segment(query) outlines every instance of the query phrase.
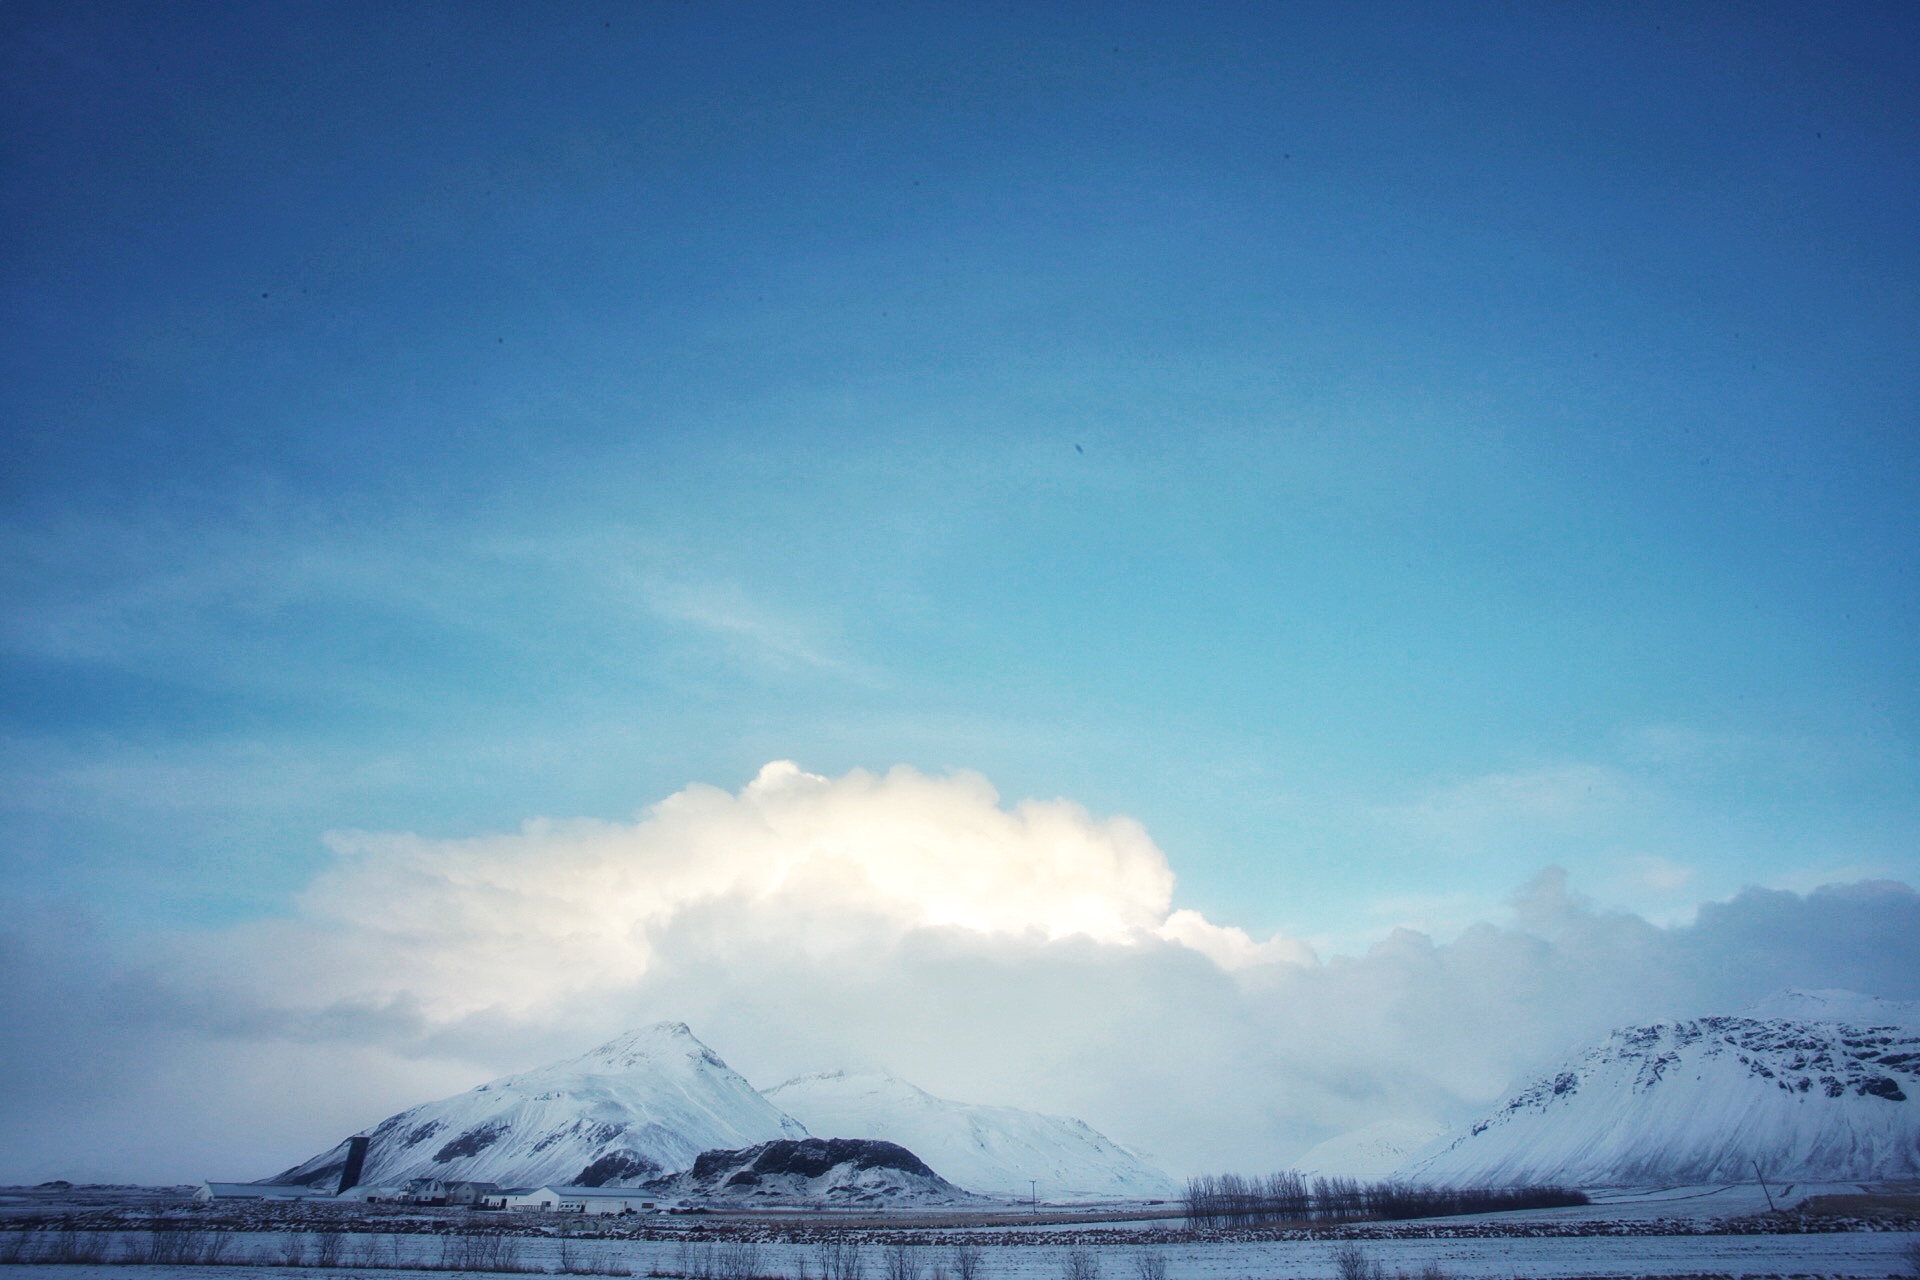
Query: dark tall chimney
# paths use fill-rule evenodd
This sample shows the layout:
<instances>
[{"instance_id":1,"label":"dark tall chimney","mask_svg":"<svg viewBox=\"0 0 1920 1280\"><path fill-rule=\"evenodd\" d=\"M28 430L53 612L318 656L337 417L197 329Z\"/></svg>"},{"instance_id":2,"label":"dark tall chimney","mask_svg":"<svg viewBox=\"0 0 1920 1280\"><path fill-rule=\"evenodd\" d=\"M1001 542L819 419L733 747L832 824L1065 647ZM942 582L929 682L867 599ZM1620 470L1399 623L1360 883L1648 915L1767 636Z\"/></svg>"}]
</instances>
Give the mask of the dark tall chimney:
<instances>
[{"instance_id":1,"label":"dark tall chimney","mask_svg":"<svg viewBox=\"0 0 1920 1280\"><path fill-rule=\"evenodd\" d=\"M348 1139L349 1149L336 1194L343 1193L358 1184L361 1176L369 1142L368 1136L354 1136Z\"/></svg>"}]
</instances>

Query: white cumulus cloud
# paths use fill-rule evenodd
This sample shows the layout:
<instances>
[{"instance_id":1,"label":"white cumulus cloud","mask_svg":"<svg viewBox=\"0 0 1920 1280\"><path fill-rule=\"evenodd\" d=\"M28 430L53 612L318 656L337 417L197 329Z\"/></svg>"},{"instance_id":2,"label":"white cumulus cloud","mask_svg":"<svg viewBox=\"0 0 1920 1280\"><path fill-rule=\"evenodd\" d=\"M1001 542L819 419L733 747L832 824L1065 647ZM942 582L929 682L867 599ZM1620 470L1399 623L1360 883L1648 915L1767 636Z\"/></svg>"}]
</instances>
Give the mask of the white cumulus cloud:
<instances>
[{"instance_id":1,"label":"white cumulus cloud","mask_svg":"<svg viewBox=\"0 0 1920 1280\"><path fill-rule=\"evenodd\" d=\"M600 990L628 988L652 971L670 934L682 948L697 917L707 949L784 937L811 953L878 947L920 928L1133 946L1157 937L1189 947L1227 967L1312 960L1305 948L1282 938L1261 942L1171 905L1175 879L1165 856L1137 821L1097 816L1069 800L1023 801L1009 808L977 773L931 776L906 767L825 778L783 760L768 765L738 793L698 784L674 794L631 823L534 821L512 834L442 841L406 834L346 833L329 837L337 861L306 891L295 927L270 926L274 945L309 949L317 992L335 1000L382 1001L407 992L432 1019L453 1019L493 1008L519 1014Z\"/></svg>"}]
</instances>

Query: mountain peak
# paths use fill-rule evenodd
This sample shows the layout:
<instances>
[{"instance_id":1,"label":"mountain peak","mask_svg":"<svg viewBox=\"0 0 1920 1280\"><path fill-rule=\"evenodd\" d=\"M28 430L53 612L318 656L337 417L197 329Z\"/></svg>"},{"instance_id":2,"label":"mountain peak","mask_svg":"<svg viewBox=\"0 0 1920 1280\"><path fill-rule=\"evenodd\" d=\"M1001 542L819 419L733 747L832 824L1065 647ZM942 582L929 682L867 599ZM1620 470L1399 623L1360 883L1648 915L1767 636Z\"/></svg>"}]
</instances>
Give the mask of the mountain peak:
<instances>
[{"instance_id":1,"label":"mountain peak","mask_svg":"<svg viewBox=\"0 0 1920 1280\"><path fill-rule=\"evenodd\" d=\"M711 1049L698 1039L684 1022L664 1021L627 1031L583 1054L570 1065L603 1073L625 1073L645 1068L655 1068L683 1061L701 1062L725 1070L725 1065Z\"/></svg>"},{"instance_id":2,"label":"mountain peak","mask_svg":"<svg viewBox=\"0 0 1920 1280\"><path fill-rule=\"evenodd\" d=\"M362 1182L380 1186L424 1176L498 1182L504 1185L631 1182L690 1167L702 1151L805 1136L801 1125L771 1104L679 1022L663 1022L631 1030L582 1055L482 1084L462 1094L410 1108L369 1129ZM317 1184L341 1175L347 1143L282 1174L280 1180Z\"/></svg>"}]
</instances>

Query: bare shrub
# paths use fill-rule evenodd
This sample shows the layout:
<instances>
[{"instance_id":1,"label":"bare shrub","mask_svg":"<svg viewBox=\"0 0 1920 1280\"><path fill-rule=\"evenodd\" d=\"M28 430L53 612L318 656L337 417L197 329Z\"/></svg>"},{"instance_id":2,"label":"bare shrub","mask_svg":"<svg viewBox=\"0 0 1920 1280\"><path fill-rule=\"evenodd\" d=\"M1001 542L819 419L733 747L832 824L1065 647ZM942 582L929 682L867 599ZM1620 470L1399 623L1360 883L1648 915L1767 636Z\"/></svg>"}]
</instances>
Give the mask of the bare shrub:
<instances>
[{"instance_id":1,"label":"bare shrub","mask_svg":"<svg viewBox=\"0 0 1920 1280\"><path fill-rule=\"evenodd\" d=\"M293 1267L304 1265L307 1254L308 1241L304 1233L290 1230L281 1240L280 1259L282 1265Z\"/></svg>"},{"instance_id":2,"label":"bare shrub","mask_svg":"<svg viewBox=\"0 0 1920 1280\"><path fill-rule=\"evenodd\" d=\"M29 1260L33 1251L34 1239L25 1229L0 1231L0 1265L16 1265Z\"/></svg>"},{"instance_id":3,"label":"bare shrub","mask_svg":"<svg viewBox=\"0 0 1920 1280\"><path fill-rule=\"evenodd\" d=\"M1920 1277L1920 1238L1907 1243L1903 1251L1903 1258L1910 1272L1916 1277Z\"/></svg>"},{"instance_id":4,"label":"bare shrub","mask_svg":"<svg viewBox=\"0 0 1920 1280\"><path fill-rule=\"evenodd\" d=\"M922 1266L919 1248L909 1243L890 1243L883 1248L882 1264L885 1280L921 1280Z\"/></svg>"},{"instance_id":5,"label":"bare shrub","mask_svg":"<svg viewBox=\"0 0 1920 1280\"><path fill-rule=\"evenodd\" d=\"M1100 1280L1101 1265L1097 1252L1090 1247L1076 1246L1064 1252L1061 1261L1061 1280Z\"/></svg>"},{"instance_id":6,"label":"bare shrub","mask_svg":"<svg viewBox=\"0 0 1920 1280\"><path fill-rule=\"evenodd\" d=\"M73 1264L97 1264L106 1261L111 1236L107 1233L82 1230L70 1220L63 1222L40 1261Z\"/></svg>"},{"instance_id":7,"label":"bare shrub","mask_svg":"<svg viewBox=\"0 0 1920 1280\"><path fill-rule=\"evenodd\" d=\"M156 1228L151 1234L150 1260L166 1265L204 1265L206 1252L212 1247L216 1234L208 1228L169 1225Z\"/></svg>"},{"instance_id":8,"label":"bare shrub","mask_svg":"<svg viewBox=\"0 0 1920 1280\"><path fill-rule=\"evenodd\" d=\"M729 1240L721 1243L715 1251L713 1259L714 1280L754 1280L759 1268L759 1245L753 1241Z\"/></svg>"},{"instance_id":9,"label":"bare shrub","mask_svg":"<svg viewBox=\"0 0 1920 1280\"><path fill-rule=\"evenodd\" d=\"M820 1273L819 1280L865 1280L866 1268L865 1252L857 1241L844 1235L831 1235L815 1245L815 1257Z\"/></svg>"},{"instance_id":10,"label":"bare shrub","mask_svg":"<svg viewBox=\"0 0 1920 1280\"><path fill-rule=\"evenodd\" d=\"M1370 1260L1366 1252L1356 1243L1349 1241L1337 1246L1333 1253L1334 1267L1339 1280L1386 1280L1385 1270L1381 1265Z\"/></svg>"},{"instance_id":11,"label":"bare shrub","mask_svg":"<svg viewBox=\"0 0 1920 1280\"><path fill-rule=\"evenodd\" d=\"M676 1251L676 1273L685 1280L712 1280L714 1266L711 1244L706 1242L695 1243L684 1239L678 1243Z\"/></svg>"},{"instance_id":12,"label":"bare shrub","mask_svg":"<svg viewBox=\"0 0 1920 1280\"><path fill-rule=\"evenodd\" d=\"M398 1241L392 1236L377 1234L369 1234L358 1239L357 1257L351 1265L369 1269L393 1269L400 1266Z\"/></svg>"},{"instance_id":13,"label":"bare shrub","mask_svg":"<svg viewBox=\"0 0 1920 1280\"><path fill-rule=\"evenodd\" d=\"M984 1255L981 1245L971 1240L963 1240L952 1247L950 1257L955 1280L982 1280L984 1272Z\"/></svg>"},{"instance_id":14,"label":"bare shrub","mask_svg":"<svg viewBox=\"0 0 1920 1280\"><path fill-rule=\"evenodd\" d=\"M339 1227L329 1227L316 1233L314 1237L313 1265L322 1268L335 1268L341 1266L344 1260L345 1233Z\"/></svg>"},{"instance_id":15,"label":"bare shrub","mask_svg":"<svg viewBox=\"0 0 1920 1280\"><path fill-rule=\"evenodd\" d=\"M1134 1269L1137 1280L1167 1280L1168 1266L1167 1255L1159 1249L1142 1248L1134 1255Z\"/></svg>"},{"instance_id":16,"label":"bare shrub","mask_svg":"<svg viewBox=\"0 0 1920 1280\"><path fill-rule=\"evenodd\" d=\"M561 1274L580 1275L627 1275L632 1273L625 1268L613 1265L609 1260L607 1242L597 1239L589 1243L575 1241L569 1232L562 1231L557 1268Z\"/></svg>"},{"instance_id":17,"label":"bare shrub","mask_svg":"<svg viewBox=\"0 0 1920 1280\"><path fill-rule=\"evenodd\" d=\"M498 1230L492 1231L450 1233L441 1237L440 1269L483 1271L522 1271L519 1240Z\"/></svg>"}]
</instances>

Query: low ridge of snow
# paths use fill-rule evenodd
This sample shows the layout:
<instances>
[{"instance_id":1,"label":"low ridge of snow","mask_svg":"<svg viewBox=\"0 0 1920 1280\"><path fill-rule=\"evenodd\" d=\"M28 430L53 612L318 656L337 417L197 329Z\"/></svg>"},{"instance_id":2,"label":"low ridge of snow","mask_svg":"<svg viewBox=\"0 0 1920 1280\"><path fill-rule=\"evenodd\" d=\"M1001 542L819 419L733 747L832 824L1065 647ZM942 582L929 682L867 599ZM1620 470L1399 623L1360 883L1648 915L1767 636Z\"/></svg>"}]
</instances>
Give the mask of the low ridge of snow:
<instances>
[{"instance_id":1,"label":"low ridge of snow","mask_svg":"<svg viewBox=\"0 0 1920 1280\"><path fill-rule=\"evenodd\" d=\"M1401 1172L1420 1181L1459 1185L1559 1183L1587 1186L1698 1183L1752 1178L1755 1164L1770 1178L1822 1181L1920 1178L1920 1006L1839 992L1789 991L1760 1002L1746 1015L1684 1019L1621 1029L1504 1098L1491 1113L1450 1144L1415 1157Z\"/></svg>"},{"instance_id":2,"label":"low ridge of snow","mask_svg":"<svg viewBox=\"0 0 1920 1280\"><path fill-rule=\"evenodd\" d=\"M962 1103L939 1098L889 1074L833 1072L800 1077L766 1091L766 1097L817 1135L884 1140L910 1149L948 1181L978 1194L1024 1201L1034 1189L1046 1200L1167 1199L1181 1194L1172 1179L1083 1122L1013 1108Z\"/></svg>"},{"instance_id":3,"label":"low ridge of snow","mask_svg":"<svg viewBox=\"0 0 1920 1280\"><path fill-rule=\"evenodd\" d=\"M362 1132L370 1138L361 1184L392 1185L420 1177L526 1186L548 1184L630 1185L690 1167L702 1151L807 1136L804 1127L765 1099L681 1023L667 1022L628 1032L576 1058L495 1080L453 1097L409 1108ZM337 1179L349 1146L344 1142L271 1180L325 1186Z\"/></svg>"},{"instance_id":4,"label":"low ridge of snow","mask_svg":"<svg viewBox=\"0 0 1920 1280\"><path fill-rule=\"evenodd\" d=\"M1447 1126L1439 1121L1387 1118L1323 1141L1292 1162L1293 1169L1309 1179L1317 1177L1346 1177L1366 1181L1385 1181L1408 1160L1446 1134Z\"/></svg>"}]
</instances>

